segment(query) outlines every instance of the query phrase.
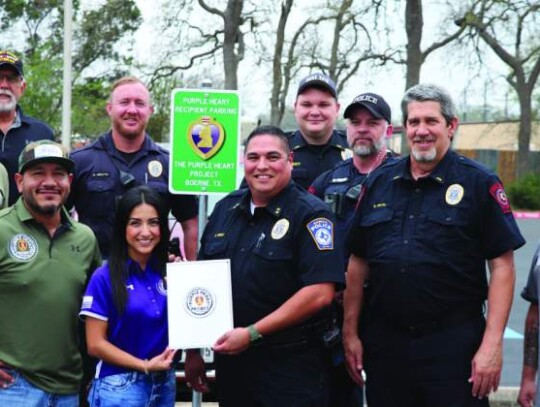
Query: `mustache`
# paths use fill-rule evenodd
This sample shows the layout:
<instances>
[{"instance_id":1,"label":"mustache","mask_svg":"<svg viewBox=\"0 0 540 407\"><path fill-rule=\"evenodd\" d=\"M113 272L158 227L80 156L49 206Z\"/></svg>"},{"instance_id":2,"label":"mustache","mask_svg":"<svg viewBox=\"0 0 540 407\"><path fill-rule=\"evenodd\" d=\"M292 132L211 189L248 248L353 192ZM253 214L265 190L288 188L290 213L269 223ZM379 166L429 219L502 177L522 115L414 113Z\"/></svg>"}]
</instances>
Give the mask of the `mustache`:
<instances>
[{"instance_id":1,"label":"mustache","mask_svg":"<svg viewBox=\"0 0 540 407\"><path fill-rule=\"evenodd\" d=\"M13 98L14 98L14 95L10 90L6 89L0 89L0 95L7 95Z\"/></svg>"}]
</instances>

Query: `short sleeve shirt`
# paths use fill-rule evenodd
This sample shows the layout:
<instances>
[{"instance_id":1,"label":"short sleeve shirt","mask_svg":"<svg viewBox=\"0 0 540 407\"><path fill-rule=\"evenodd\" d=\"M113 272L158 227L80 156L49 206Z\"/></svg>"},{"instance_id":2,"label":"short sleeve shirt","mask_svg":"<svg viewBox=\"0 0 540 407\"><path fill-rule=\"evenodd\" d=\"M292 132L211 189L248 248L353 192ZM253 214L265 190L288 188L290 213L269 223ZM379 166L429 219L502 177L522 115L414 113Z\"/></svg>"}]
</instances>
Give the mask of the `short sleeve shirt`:
<instances>
[{"instance_id":1,"label":"short sleeve shirt","mask_svg":"<svg viewBox=\"0 0 540 407\"><path fill-rule=\"evenodd\" d=\"M314 284L330 282L341 286L344 282L344 271L335 265L341 261L341 251L334 243L334 217L325 204L317 198L309 194L292 182L267 206L254 209L253 215L250 208L251 196L247 188L232 193L217 203L203 234L199 255L199 259L231 259L231 267L234 316L235 326L246 326L255 322L274 311L302 288Z\"/></svg>"},{"instance_id":2,"label":"short sleeve shirt","mask_svg":"<svg viewBox=\"0 0 540 407\"><path fill-rule=\"evenodd\" d=\"M72 152L71 157L75 163L74 176L70 198L70 204L74 205L80 221L91 227L97 237L103 256L108 257L114 219L114 210L117 198L126 192L130 186L124 186L120 180L119 171L123 171L133 176L135 180L134 185L145 185L157 191L162 195L176 219L181 222L196 217L198 210L198 204L195 196L171 194L168 189L169 165L169 152L156 145L147 134L142 147L129 162L115 149L110 131L88 146Z\"/></svg>"},{"instance_id":3,"label":"short sleeve shirt","mask_svg":"<svg viewBox=\"0 0 540 407\"><path fill-rule=\"evenodd\" d=\"M497 176L477 163L449 151L429 176L415 181L410 174L410 158L406 157L384 167L367 184L367 191L361 200L348 241L349 251L368 262L370 273L370 308L385 317L409 325L436 319L454 307L481 305L487 296L486 261L522 246L525 242L517 226L500 180Z\"/></svg>"},{"instance_id":4,"label":"short sleeve shirt","mask_svg":"<svg viewBox=\"0 0 540 407\"><path fill-rule=\"evenodd\" d=\"M164 351L168 343L168 333L166 299L166 292L163 280L159 272L154 270L149 265L143 272L136 262L129 261L129 270L126 285L128 296L126 307L123 314L118 314L113 297L108 264L103 265L94 272L84 295L80 315L88 316L108 322L108 340L117 347L141 359L150 359ZM101 360L96 367L96 379L110 375L128 372L131 370L122 367L110 364Z\"/></svg>"},{"instance_id":5,"label":"short sleeve shirt","mask_svg":"<svg viewBox=\"0 0 540 407\"><path fill-rule=\"evenodd\" d=\"M532 260L531 266L529 271L527 283L523 290L521 294L522 298L534 304L538 304L538 300L540 287L540 243L537 247Z\"/></svg>"}]
</instances>

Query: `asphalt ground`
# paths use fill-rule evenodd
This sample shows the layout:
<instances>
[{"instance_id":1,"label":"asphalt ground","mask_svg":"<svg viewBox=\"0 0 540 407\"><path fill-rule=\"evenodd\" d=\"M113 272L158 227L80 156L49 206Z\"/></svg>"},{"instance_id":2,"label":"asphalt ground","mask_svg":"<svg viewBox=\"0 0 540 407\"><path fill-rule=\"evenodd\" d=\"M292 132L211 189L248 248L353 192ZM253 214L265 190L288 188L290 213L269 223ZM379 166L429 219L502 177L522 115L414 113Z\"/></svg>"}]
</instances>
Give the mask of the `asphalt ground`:
<instances>
[{"instance_id":1,"label":"asphalt ground","mask_svg":"<svg viewBox=\"0 0 540 407\"><path fill-rule=\"evenodd\" d=\"M504 344L503 368L499 392L493 395L495 400L502 400L498 403L496 402L492 404L509 405L514 405L509 403L517 398L517 387L520 383L523 352L523 337L525 317L528 309L528 302L522 299L520 294L527 281L529 270L534 252L540 240L540 218L533 218L531 219L523 218L517 220L518 225L522 233L526 240L526 244L515 253L516 282L514 292L514 300L505 335ZM178 402L175 407L192 407L192 402ZM203 402L202 407L215 407L219 404L210 402Z\"/></svg>"},{"instance_id":2,"label":"asphalt ground","mask_svg":"<svg viewBox=\"0 0 540 407\"><path fill-rule=\"evenodd\" d=\"M526 284L529 270L534 252L540 239L540 219L517 219L518 225L527 243L514 254L516 273L516 281L514 293L514 300L505 336L504 345L503 368L501 380L501 386L519 386L520 382L523 352L523 343L524 323L529 303L521 298L521 292Z\"/></svg>"}]
</instances>

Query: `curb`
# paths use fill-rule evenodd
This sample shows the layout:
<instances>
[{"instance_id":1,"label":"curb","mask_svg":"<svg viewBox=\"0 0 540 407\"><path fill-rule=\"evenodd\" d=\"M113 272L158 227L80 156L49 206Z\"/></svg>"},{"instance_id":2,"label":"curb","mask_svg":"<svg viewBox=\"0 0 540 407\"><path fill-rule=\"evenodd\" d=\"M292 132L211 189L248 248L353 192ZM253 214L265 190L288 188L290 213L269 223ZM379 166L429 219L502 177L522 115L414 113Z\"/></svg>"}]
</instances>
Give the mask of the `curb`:
<instances>
[{"instance_id":1,"label":"curb","mask_svg":"<svg viewBox=\"0 0 540 407\"><path fill-rule=\"evenodd\" d=\"M519 389L519 387L500 387L497 392L491 394L489 398L491 407L519 407L517 400ZM178 402L174 405L177 407L192 407L192 402ZM200 406L207 407L217 407L219 403L209 402L203 402Z\"/></svg>"},{"instance_id":2,"label":"curb","mask_svg":"<svg viewBox=\"0 0 540 407\"><path fill-rule=\"evenodd\" d=\"M520 219L540 219L540 212L536 211L536 212L516 211L515 211L513 213L515 218Z\"/></svg>"}]
</instances>

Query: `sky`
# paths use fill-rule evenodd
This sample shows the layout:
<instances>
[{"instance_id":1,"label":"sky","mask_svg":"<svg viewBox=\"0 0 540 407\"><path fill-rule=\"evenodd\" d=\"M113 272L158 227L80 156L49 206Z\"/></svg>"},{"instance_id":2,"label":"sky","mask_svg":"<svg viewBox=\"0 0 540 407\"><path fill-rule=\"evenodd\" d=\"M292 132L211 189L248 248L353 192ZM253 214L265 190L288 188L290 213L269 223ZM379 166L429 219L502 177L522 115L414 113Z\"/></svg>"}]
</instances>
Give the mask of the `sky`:
<instances>
[{"instance_id":1,"label":"sky","mask_svg":"<svg viewBox=\"0 0 540 407\"><path fill-rule=\"evenodd\" d=\"M432 82L446 87L452 96L461 113L469 105L482 105L485 98L490 104L504 107L506 96L506 85L502 77L506 71L505 67L491 52L487 53L490 68L489 75L493 81L486 84L485 80L478 79L475 72L469 72L463 60L458 57L452 48L444 48L431 55L423 65L420 82ZM382 95L391 106L394 118L399 121L401 115L399 111L400 101L405 89L405 72L403 66L390 65L386 68L376 72L365 65L360 68L360 72L353 80L349 81L345 89L339 96L342 111L355 96L364 92L373 92ZM252 61L245 60L240 63L239 72L239 87L244 115L255 119L262 115L269 115L270 84L268 80L269 72L256 66ZM159 14L154 1L136 0L145 20L136 35L136 50L139 60L145 59L159 43L160 38L153 23ZM426 0L424 6L424 27L423 48L432 42L440 20L437 13L439 0ZM394 32L397 42L401 43L405 41L405 32L403 27L396 25ZM291 107L294 102L295 84L289 91L288 103ZM511 106L511 110L515 112L515 106Z\"/></svg>"}]
</instances>

